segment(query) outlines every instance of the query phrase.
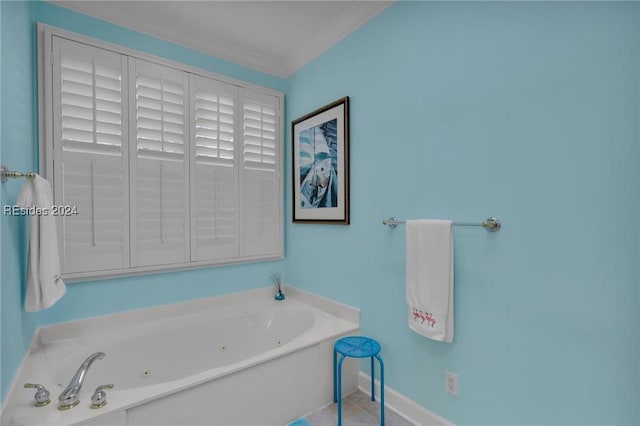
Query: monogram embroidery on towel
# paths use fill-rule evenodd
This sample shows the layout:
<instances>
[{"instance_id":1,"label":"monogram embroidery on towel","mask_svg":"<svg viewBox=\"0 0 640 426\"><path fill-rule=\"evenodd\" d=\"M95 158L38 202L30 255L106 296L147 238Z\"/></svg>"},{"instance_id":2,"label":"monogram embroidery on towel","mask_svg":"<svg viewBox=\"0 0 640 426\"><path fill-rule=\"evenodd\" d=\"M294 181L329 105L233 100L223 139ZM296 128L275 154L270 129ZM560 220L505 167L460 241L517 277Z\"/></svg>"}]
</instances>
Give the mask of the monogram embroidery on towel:
<instances>
[{"instance_id":1,"label":"monogram embroidery on towel","mask_svg":"<svg viewBox=\"0 0 640 426\"><path fill-rule=\"evenodd\" d=\"M427 312L423 313L423 311L416 309L418 308L413 307L412 309L413 313L413 318L416 322L420 321L421 324L424 324L426 320L430 326L433 327L435 326L436 322L435 318L434 318L432 313Z\"/></svg>"}]
</instances>

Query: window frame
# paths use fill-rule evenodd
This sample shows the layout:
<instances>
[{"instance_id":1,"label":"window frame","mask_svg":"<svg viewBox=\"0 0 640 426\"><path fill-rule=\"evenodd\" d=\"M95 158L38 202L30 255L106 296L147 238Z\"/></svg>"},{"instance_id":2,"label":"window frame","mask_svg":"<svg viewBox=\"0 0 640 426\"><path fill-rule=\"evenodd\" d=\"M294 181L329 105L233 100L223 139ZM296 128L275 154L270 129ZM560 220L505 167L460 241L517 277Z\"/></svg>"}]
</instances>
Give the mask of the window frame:
<instances>
[{"instance_id":1,"label":"window frame","mask_svg":"<svg viewBox=\"0 0 640 426\"><path fill-rule=\"evenodd\" d=\"M214 80L237 87L237 93L242 88L277 98L278 106L277 126L279 147L277 149L278 169L275 174L278 184L278 216L279 230L277 238L277 249L274 254L245 256L231 258L194 261L189 259L185 262L176 264L133 267L103 271L63 273L63 278L68 282L105 279L171 271L196 269L219 266L279 260L284 260L284 94L276 90L157 56L149 54L133 49L41 23L37 23L38 106L39 142L39 173L50 181L54 179L53 112L53 65L55 60L53 50L53 36L58 37L119 54L168 67L197 76ZM190 84L185 94L187 101L191 98ZM187 180L190 192L193 184L189 175ZM188 127L191 123L191 110L189 106ZM63 237L59 236L59 244L62 251ZM191 231L189 227L187 234L191 245ZM187 209L191 216L191 199ZM56 188L53 184L54 200ZM131 234L128 243L131 248ZM242 173L238 165L238 175ZM242 189L238 187L238 197ZM236 110L235 115L241 114Z\"/></svg>"}]
</instances>

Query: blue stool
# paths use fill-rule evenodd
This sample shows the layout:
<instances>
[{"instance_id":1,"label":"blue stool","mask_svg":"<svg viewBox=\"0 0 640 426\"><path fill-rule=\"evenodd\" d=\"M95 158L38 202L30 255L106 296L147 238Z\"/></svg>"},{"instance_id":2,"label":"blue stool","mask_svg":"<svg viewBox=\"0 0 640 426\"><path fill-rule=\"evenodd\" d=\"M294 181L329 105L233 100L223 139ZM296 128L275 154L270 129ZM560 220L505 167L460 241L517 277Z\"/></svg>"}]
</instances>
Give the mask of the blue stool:
<instances>
[{"instance_id":1,"label":"blue stool","mask_svg":"<svg viewBox=\"0 0 640 426\"><path fill-rule=\"evenodd\" d=\"M384 426L384 366L383 361L379 354L381 347L377 341L371 338L360 336L351 336L341 338L335 342L334 347L333 369L334 371L334 403L338 402L338 426L342 426L342 419L341 374L342 364L345 357L361 358L370 357L371 361L371 400L375 402L374 383L374 356L378 360L380 367L381 405L381 426ZM337 358L338 353L342 355L338 361Z\"/></svg>"}]
</instances>

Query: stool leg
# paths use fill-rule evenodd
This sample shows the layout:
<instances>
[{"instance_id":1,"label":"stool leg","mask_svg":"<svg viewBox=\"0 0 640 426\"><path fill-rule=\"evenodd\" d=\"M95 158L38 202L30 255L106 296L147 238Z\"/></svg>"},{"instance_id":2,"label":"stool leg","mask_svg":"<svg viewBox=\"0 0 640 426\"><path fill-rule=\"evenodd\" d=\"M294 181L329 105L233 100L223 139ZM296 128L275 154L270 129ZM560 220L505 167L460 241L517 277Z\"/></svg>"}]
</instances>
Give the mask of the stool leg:
<instances>
[{"instance_id":1,"label":"stool leg","mask_svg":"<svg viewBox=\"0 0 640 426\"><path fill-rule=\"evenodd\" d=\"M374 384L375 380L374 359L373 356L370 357L371 365L371 401L375 401L375 388Z\"/></svg>"},{"instance_id":2,"label":"stool leg","mask_svg":"<svg viewBox=\"0 0 640 426\"><path fill-rule=\"evenodd\" d=\"M380 394L381 402L380 400L381 410L381 426L384 426L385 422L384 411L385 406L384 399L384 366L382 358L377 354L374 356L378 359L380 366L380 381L381 387Z\"/></svg>"},{"instance_id":3,"label":"stool leg","mask_svg":"<svg viewBox=\"0 0 640 426\"><path fill-rule=\"evenodd\" d=\"M342 425L342 398L341 393L342 389L341 376L341 372L342 366L345 356L342 354L338 362L337 371L337 392L338 414L338 421L337 425L340 426Z\"/></svg>"},{"instance_id":4,"label":"stool leg","mask_svg":"<svg viewBox=\"0 0 640 426\"><path fill-rule=\"evenodd\" d=\"M335 404L337 401L337 370L336 366L337 360L337 353L334 349L333 354L333 386L334 384L333 393L333 400Z\"/></svg>"}]
</instances>

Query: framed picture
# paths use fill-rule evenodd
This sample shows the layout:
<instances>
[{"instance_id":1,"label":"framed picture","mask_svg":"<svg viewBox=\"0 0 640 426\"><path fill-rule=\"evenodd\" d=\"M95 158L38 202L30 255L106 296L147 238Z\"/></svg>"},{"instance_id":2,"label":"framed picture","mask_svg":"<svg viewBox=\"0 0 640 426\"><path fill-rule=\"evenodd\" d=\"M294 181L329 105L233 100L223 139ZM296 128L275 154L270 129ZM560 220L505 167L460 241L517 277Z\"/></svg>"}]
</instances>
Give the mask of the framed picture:
<instances>
[{"instance_id":1,"label":"framed picture","mask_svg":"<svg viewBox=\"0 0 640 426\"><path fill-rule=\"evenodd\" d=\"M293 166L293 222L306 223L349 224L349 98L345 97L297 119L292 122Z\"/></svg>"}]
</instances>

